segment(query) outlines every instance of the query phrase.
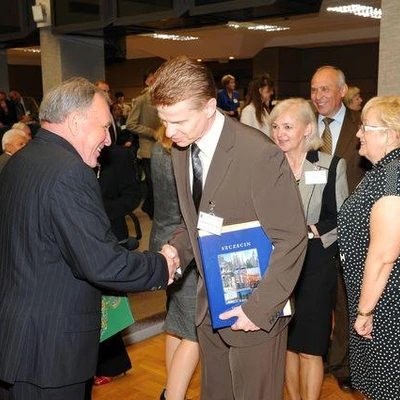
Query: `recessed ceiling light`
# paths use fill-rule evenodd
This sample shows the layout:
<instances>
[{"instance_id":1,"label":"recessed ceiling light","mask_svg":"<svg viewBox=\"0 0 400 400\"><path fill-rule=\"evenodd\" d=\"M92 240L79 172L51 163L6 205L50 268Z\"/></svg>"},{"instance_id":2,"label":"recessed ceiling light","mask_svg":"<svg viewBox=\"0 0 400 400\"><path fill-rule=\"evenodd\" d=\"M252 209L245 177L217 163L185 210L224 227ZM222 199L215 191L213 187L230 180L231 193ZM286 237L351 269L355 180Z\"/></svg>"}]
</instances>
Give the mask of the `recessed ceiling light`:
<instances>
[{"instance_id":1,"label":"recessed ceiling light","mask_svg":"<svg viewBox=\"0 0 400 400\"><path fill-rule=\"evenodd\" d=\"M27 52L32 53L40 53L41 51L42 50L38 47L28 47L24 48L11 48L8 50L13 51Z\"/></svg>"},{"instance_id":2,"label":"recessed ceiling light","mask_svg":"<svg viewBox=\"0 0 400 400\"><path fill-rule=\"evenodd\" d=\"M349 4L351 5L332 7L327 7L327 11L331 12L346 13L352 14L363 17L368 18L381 19L382 15L382 10L374 7L357 4Z\"/></svg>"},{"instance_id":3,"label":"recessed ceiling light","mask_svg":"<svg viewBox=\"0 0 400 400\"><path fill-rule=\"evenodd\" d=\"M271 32L278 31L288 30L291 28L275 25L257 24L249 22L239 22L231 21L227 23L227 26L236 29L242 29L255 30Z\"/></svg>"},{"instance_id":4,"label":"recessed ceiling light","mask_svg":"<svg viewBox=\"0 0 400 400\"><path fill-rule=\"evenodd\" d=\"M200 37L193 36L189 36L172 34L154 33L150 33L148 34L140 34L139 36L151 37L155 39L169 40L178 41L189 41L198 40L199 38Z\"/></svg>"},{"instance_id":5,"label":"recessed ceiling light","mask_svg":"<svg viewBox=\"0 0 400 400\"><path fill-rule=\"evenodd\" d=\"M236 58L233 56L229 56L229 60L232 60Z\"/></svg>"}]
</instances>

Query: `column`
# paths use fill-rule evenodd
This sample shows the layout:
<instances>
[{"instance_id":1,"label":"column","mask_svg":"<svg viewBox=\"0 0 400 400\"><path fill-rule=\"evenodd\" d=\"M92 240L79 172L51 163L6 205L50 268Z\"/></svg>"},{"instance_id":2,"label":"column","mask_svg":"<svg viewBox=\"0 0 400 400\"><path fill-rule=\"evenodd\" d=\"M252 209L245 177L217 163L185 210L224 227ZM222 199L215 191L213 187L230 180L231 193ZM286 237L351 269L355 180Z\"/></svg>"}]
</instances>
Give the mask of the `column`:
<instances>
[{"instance_id":1,"label":"column","mask_svg":"<svg viewBox=\"0 0 400 400\"><path fill-rule=\"evenodd\" d=\"M397 0L382 0L381 5L383 14L381 19L380 32L379 62L378 85L378 95L400 95L400 26L399 22L400 12L400 2Z\"/></svg>"},{"instance_id":2,"label":"column","mask_svg":"<svg viewBox=\"0 0 400 400\"><path fill-rule=\"evenodd\" d=\"M93 82L105 78L104 47L104 41L102 37L84 37L69 35L56 35L52 33L50 27L45 27L40 30L41 61L42 67L43 93L45 94L48 90L69 78L77 76L81 76L86 78Z\"/></svg>"}]
</instances>

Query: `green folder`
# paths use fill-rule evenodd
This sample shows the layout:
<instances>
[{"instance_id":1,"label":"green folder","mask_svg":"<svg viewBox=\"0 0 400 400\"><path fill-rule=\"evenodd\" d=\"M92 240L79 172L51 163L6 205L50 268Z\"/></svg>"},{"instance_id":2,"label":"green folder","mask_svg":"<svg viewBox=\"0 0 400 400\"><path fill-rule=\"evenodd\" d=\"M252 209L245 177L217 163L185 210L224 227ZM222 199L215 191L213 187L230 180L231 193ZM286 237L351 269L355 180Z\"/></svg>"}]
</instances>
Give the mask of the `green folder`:
<instances>
[{"instance_id":1,"label":"green folder","mask_svg":"<svg viewBox=\"0 0 400 400\"><path fill-rule=\"evenodd\" d=\"M126 328L135 322L131 311L127 297L123 296L122 297L116 296L102 296L102 306L101 325L101 329L100 342L104 341L110 337Z\"/></svg>"}]
</instances>

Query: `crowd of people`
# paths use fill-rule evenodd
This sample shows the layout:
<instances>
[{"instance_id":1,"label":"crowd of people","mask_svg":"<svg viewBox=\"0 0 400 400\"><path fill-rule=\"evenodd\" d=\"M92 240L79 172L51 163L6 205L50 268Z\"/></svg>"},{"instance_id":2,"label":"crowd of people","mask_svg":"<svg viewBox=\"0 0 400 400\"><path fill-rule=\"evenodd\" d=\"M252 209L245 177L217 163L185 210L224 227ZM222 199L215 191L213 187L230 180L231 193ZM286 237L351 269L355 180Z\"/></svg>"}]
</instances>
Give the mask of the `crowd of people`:
<instances>
[{"instance_id":1,"label":"crowd of people","mask_svg":"<svg viewBox=\"0 0 400 400\"><path fill-rule=\"evenodd\" d=\"M241 103L234 75L224 75L218 91L210 70L203 64L183 56L168 60L157 70L144 73L144 91L129 105L120 91L111 100L109 84L101 79L94 84L82 78L72 78L47 93L38 109L13 89L8 96L0 91L0 117L3 153L0 157L0 237L4 250L0 254L0 339L5 349L0 354L0 399L90 399L91 385L109 383L113 377L132 367L119 333L98 346L101 294L167 289L166 354L167 379L159 400L184 400L192 376L200 359L202 400L282 399L284 385L291 400L319 400L325 372L333 374L342 390L359 390L367 400L400 399L399 319L400 293L400 140L400 96L376 96L363 105L359 87L348 87L344 72L334 66L320 66L310 78L310 99L290 98L272 103L276 87L268 73L253 78ZM220 319L236 318L231 326L213 330L198 239L200 229L218 234L218 224L225 226L257 220L274 246L266 275L243 304L221 314ZM124 216L140 205L152 220L149 252L134 252ZM289 299L293 310L290 316L280 315ZM134 169L139 159L145 180Z\"/></svg>"}]
</instances>

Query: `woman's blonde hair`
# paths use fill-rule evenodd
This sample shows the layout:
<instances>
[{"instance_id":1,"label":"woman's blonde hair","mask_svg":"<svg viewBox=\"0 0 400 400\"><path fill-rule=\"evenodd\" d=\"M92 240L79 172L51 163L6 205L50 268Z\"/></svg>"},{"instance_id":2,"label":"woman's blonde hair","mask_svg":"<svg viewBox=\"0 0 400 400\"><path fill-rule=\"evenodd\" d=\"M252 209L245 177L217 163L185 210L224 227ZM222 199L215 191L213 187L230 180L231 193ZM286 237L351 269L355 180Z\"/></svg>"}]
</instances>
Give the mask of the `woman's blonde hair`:
<instances>
[{"instance_id":1,"label":"woman's blonde hair","mask_svg":"<svg viewBox=\"0 0 400 400\"><path fill-rule=\"evenodd\" d=\"M311 131L304 143L305 151L313 150L317 150L322 146L323 142L319 136L316 117L310 102L302 98L290 98L279 102L272 110L270 114L270 119L271 131L272 133L272 125L277 118L282 114L290 111L290 113L294 114L306 125L311 124Z\"/></svg>"},{"instance_id":2,"label":"woman's blonde hair","mask_svg":"<svg viewBox=\"0 0 400 400\"><path fill-rule=\"evenodd\" d=\"M365 105L362 111L361 116L361 120L364 121L367 113L372 109L376 111L378 119L382 125L386 126L390 129L395 130L400 138L400 96L377 96L370 99Z\"/></svg>"},{"instance_id":3,"label":"woman's blonde hair","mask_svg":"<svg viewBox=\"0 0 400 400\"><path fill-rule=\"evenodd\" d=\"M344 98L343 97L343 101L346 106L346 107L350 107L352 99L358 94L360 94L360 90L358 87L354 86L350 86L349 85L348 90Z\"/></svg>"},{"instance_id":4,"label":"woman's blonde hair","mask_svg":"<svg viewBox=\"0 0 400 400\"><path fill-rule=\"evenodd\" d=\"M166 135L166 129L164 125L161 125L157 131L156 130L155 137L156 141L160 143L168 152L171 152L172 144L173 146L173 141L169 138Z\"/></svg>"}]
</instances>

